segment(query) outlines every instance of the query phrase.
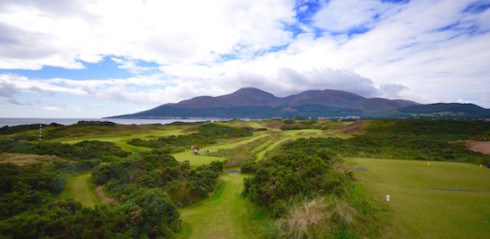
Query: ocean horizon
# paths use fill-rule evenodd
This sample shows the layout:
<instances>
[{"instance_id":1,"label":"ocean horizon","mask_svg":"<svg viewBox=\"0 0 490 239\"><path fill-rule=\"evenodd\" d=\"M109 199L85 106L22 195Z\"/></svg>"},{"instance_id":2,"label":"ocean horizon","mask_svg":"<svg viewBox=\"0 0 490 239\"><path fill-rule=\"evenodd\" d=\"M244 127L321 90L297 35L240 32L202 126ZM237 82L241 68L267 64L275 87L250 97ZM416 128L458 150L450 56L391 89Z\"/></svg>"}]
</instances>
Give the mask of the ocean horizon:
<instances>
[{"instance_id":1,"label":"ocean horizon","mask_svg":"<svg viewBox=\"0 0 490 239\"><path fill-rule=\"evenodd\" d=\"M127 119L105 118L0 118L0 127L9 126L25 125L34 124L48 124L55 123L63 125L70 125L75 124L80 121L108 121L113 122L119 124L123 124L127 125L134 124L140 125L141 124L169 124L175 122L190 122L213 121L225 121L230 119L212 118L178 118L156 119Z\"/></svg>"}]
</instances>

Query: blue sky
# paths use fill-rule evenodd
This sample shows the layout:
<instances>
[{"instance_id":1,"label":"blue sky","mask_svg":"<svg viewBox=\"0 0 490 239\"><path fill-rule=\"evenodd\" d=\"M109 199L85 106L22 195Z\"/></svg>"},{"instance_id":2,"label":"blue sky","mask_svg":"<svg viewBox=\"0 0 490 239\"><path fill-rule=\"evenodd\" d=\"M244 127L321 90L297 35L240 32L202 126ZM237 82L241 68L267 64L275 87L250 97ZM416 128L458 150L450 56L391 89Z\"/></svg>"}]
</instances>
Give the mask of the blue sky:
<instances>
[{"instance_id":1,"label":"blue sky","mask_svg":"<svg viewBox=\"0 0 490 239\"><path fill-rule=\"evenodd\" d=\"M218 95L230 93L242 87L254 86L281 96L312 89L333 89L349 91L367 97L403 98L423 103L440 102L471 102L490 109L490 1L452 0L389 1L373 0L306 1L273 0L267 1L185 0L181 1L131 0L126 1L2 0L0 4L0 75L0 117L101 117L135 112L201 95Z\"/></svg>"}]
</instances>

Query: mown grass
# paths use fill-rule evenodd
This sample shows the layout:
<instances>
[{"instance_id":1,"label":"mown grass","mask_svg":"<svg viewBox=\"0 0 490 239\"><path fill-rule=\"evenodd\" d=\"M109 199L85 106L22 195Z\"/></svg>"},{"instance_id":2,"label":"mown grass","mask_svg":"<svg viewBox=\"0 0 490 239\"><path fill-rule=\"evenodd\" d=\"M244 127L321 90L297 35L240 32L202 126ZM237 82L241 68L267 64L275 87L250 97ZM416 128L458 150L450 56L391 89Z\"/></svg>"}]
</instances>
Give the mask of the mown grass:
<instances>
[{"instance_id":1,"label":"mown grass","mask_svg":"<svg viewBox=\"0 0 490 239\"><path fill-rule=\"evenodd\" d=\"M225 158L207 155L203 152L205 151L201 149L201 155L194 155L194 154L191 150L187 150L183 152L172 154L172 155L176 160L181 162L185 161L189 161L191 167L195 167L206 164L210 164L213 161L221 161L225 160Z\"/></svg>"},{"instance_id":2,"label":"mown grass","mask_svg":"<svg viewBox=\"0 0 490 239\"><path fill-rule=\"evenodd\" d=\"M95 208L96 205L100 205L101 203L98 197L96 196L93 185L91 184L90 179L92 176L90 172L77 175L72 177L67 181L65 190L63 194L63 199L72 199L79 202L86 207Z\"/></svg>"},{"instance_id":3,"label":"mown grass","mask_svg":"<svg viewBox=\"0 0 490 239\"><path fill-rule=\"evenodd\" d=\"M214 194L207 199L195 205L181 209L181 218L183 222L183 228L177 236L178 239L195 238L260 238L263 231L256 230L257 221L264 225L271 221L266 214L260 214L260 209L255 209L253 205L248 205L245 199L240 195L243 188L243 181L244 175L234 174L226 174L222 176L223 182L217 189Z\"/></svg>"},{"instance_id":4,"label":"mown grass","mask_svg":"<svg viewBox=\"0 0 490 239\"><path fill-rule=\"evenodd\" d=\"M383 213L383 221L388 222L382 237L389 238L490 238L490 169L471 164L442 162L430 162L429 166L426 161L387 160L359 158L347 159L349 164L365 168L369 171L354 171L355 176L359 178L361 184L365 186L378 203L387 210ZM485 192L455 191L436 190L433 188L443 188L477 190L488 190ZM386 195L390 195L390 201L386 203Z\"/></svg>"}]
</instances>

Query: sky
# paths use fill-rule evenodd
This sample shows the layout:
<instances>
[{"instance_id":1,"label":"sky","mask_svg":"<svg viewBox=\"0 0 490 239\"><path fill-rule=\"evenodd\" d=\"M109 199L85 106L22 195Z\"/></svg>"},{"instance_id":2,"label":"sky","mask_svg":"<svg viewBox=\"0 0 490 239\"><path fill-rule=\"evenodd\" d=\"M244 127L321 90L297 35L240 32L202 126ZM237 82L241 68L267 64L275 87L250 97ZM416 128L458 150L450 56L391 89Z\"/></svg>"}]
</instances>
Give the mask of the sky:
<instances>
[{"instance_id":1,"label":"sky","mask_svg":"<svg viewBox=\"0 0 490 239\"><path fill-rule=\"evenodd\" d=\"M490 0L404 0L318 0L195 0L164 1L154 0L0 0L0 117L55 118L95 118L132 113L202 95L216 96L231 93L243 87L256 87L281 97L312 89L331 89L348 91L362 96L412 100L421 103L450 102L473 103L490 109Z\"/></svg>"}]
</instances>

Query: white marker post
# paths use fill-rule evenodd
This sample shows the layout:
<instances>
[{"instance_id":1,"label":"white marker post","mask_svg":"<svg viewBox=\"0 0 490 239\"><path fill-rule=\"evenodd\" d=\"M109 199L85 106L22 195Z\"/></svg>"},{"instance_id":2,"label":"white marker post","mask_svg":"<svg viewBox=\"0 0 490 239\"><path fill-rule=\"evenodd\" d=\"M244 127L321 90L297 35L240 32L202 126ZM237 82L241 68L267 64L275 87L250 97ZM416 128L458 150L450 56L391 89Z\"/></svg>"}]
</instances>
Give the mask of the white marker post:
<instances>
[{"instance_id":1,"label":"white marker post","mask_svg":"<svg viewBox=\"0 0 490 239\"><path fill-rule=\"evenodd\" d=\"M386 201L389 202L390 200L390 195L386 195Z\"/></svg>"},{"instance_id":2,"label":"white marker post","mask_svg":"<svg viewBox=\"0 0 490 239\"><path fill-rule=\"evenodd\" d=\"M40 123L39 134L39 141L43 140L42 139L42 126Z\"/></svg>"}]
</instances>

